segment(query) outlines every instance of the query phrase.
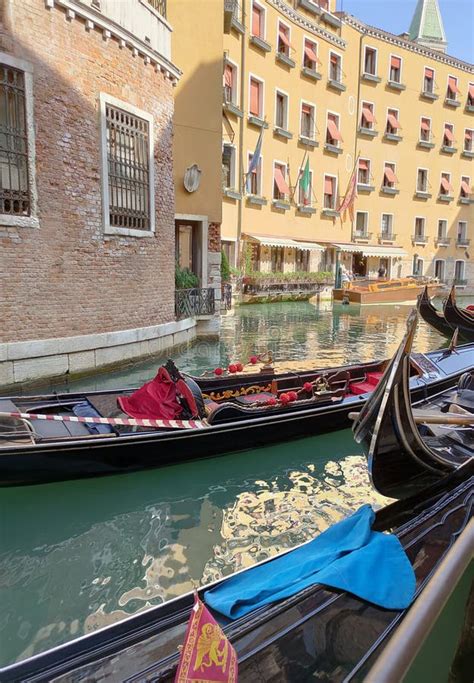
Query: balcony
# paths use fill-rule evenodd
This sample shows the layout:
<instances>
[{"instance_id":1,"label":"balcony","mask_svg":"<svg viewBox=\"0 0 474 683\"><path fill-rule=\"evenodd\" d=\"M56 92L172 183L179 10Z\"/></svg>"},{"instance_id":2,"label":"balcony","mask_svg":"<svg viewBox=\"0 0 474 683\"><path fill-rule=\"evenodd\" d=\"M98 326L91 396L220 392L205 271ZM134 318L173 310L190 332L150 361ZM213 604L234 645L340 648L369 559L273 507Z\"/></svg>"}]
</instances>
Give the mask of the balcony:
<instances>
[{"instance_id":1,"label":"balcony","mask_svg":"<svg viewBox=\"0 0 474 683\"><path fill-rule=\"evenodd\" d=\"M264 197L260 195L255 195L251 194L246 197L248 205L259 206L265 206L267 203L267 199Z\"/></svg>"},{"instance_id":2,"label":"balcony","mask_svg":"<svg viewBox=\"0 0 474 683\"><path fill-rule=\"evenodd\" d=\"M438 100L440 96L431 91L427 91L425 90L420 93L421 97L427 100L434 101Z\"/></svg>"},{"instance_id":3,"label":"balcony","mask_svg":"<svg viewBox=\"0 0 474 683\"><path fill-rule=\"evenodd\" d=\"M367 72L363 72L361 76L362 80L368 81L369 82L376 83L376 84L381 82L381 78L374 74L369 73Z\"/></svg>"},{"instance_id":4,"label":"balcony","mask_svg":"<svg viewBox=\"0 0 474 683\"><path fill-rule=\"evenodd\" d=\"M420 139L417 144L418 147L424 149L432 149L435 147L435 143L430 141L431 140L426 140Z\"/></svg>"},{"instance_id":5,"label":"balcony","mask_svg":"<svg viewBox=\"0 0 474 683\"><path fill-rule=\"evenodd\" d=\"M223 187L223 195L227 198L234 200L240 200L242 197L241 193L234 189L229 187L225 187L224 189Z\"/></svg>"},{"instance_id":6,"label":"balcony","mask_svg":"<svg viewBox=\"0 0 474 683\"><path fill-rule=\"evenodd\" d=\"M368 194L374 191L375 190L375 186L363 183L358 183L357 186L357 192L359 193Z\"/></svg>"},{"instance_id":7,"label":"balcony","mask_svg":"<svg viewBox=\"0 0 474 683\"><path fill-rule=\"evenodd\" d=\"M358 129L358 134L365 137L375 138L378 134L378 131L374 130L374 129L361 126Z\"/></svg>"},{"instance_id":8,"label":"balcony","mask_svg":"<svg viewBox=\"0 0 474 683\"><path fill-rule=\"evenodd\" d=\"M462 236L458 236L456 240L456 246L459 247L468 247L470 244L470 239L467 238Z\"/></svg>"},{"instance_id":9,"label":"balcony","mask_svg":"<svg viewBox=\"0 0 474 683\"><path fill-rule=\"evenodd\" d=\"M237 33L244 34L245 32L245 27L241 21L242 15L242 9L237 0L224 0L224 32L229 34L231 29L234 29Z\"/></svg>"},{"instance_id":10,"label":"balcony","mask_svg":"<svg viewBox=\"0 0 474 683\"><path fill-rule=\"evenodd\" d=\"M415 193L415 198L425 200L429 199L433 196L425 189L417 189Z\"/></svg>"},{"instance_id":11,"label":"balcony","mask_svg":"<svg viewBox=\"0 0 474 683\"><path fill-rule=\"evenodd\" d=\"M393 90L399 91L403 91L406 90L406 85L396 81L388 80L386 86L387 84L387 87Z\"/></svg>"},{"instance_id":12,"label":"balcony","mask_svg":"<svg viewBox=\"0 0 474 683\"><path fill-rule=\"evenodd\" d=\"M307 215L312 215L316 213L317 212L316 208L309 205L301 204L297 204L297 209L298 213L299 213Z\"/></svg>"},{"instance_id":13,"label":"balcony","mask_svg":"<svg viewBox=\"0 0 474 683\"><path fill-rule=\"evenodd\" d=\"M323 217L332 218L336 218L340 216L339 211L333 208L327 207L328 208L323 208L320 215Z\"/></svg>"},{"instance_id":14,"label":"balcony","mask_svg":"<svg viewBox=\"0 0 474 683\"><path fill-rule=\"evenodd\" d=\"M225 111L239 118L243 118L243 113L241 109L230 99L230 95L228 95L224 87L224 96L223 107Z\"/></svg>"},{"instance_id":15,"label":"balcony","mask_svg":"<svg viewBox=\"0 0 474 683\"><path fill-rule=\"evenodd\" d=\"M315 148L319 146L319 144L313 137L301 134L298 139L299 143L304 146L310 148Z\"/></svg>"},{"instance_id":16,"label":"balcony","mask_svg":"<svg viewBox=\"0 0 474 683\"><path fill-rule=\"evenodd\" d=\"M459 198L459 204L465 205L469 205L474 202L473 201L470 197L461 195Z\"/></svg>"},{"instance_id":17,"label":"balcony","mask_svg":"<svg viewBox=\"0 0 474 683\"><path fill-rule=\"evenodd\" d=\"M339 80L329 78L327 82L327 87L337 91L342 92L346 91L346 86Z\"/></svg>"},{"instance_id":18,"label":"balcony","mask_svg":"<svg viewBox=\"0 0 474 683\"><path fill-rule=\"evenodd\" d=\"M412 235L412 241L414 245L424 245L428 243L428 237L425 235L416 234Z\"/></svg>"},{"instance_id":19,"label":"balcony","mask_svg":"<svg viewBox=\"0 0 474 683\"><path fill-rule=\"evenodd\" d=\"M446 106L452 107L453 108L457 108L461 106L461 102L458 100L447 97L446 97L444 102Z\"/></svg>"},{"instance_id":20,"label":"balcony","mask_svg":"<svg viewBox=\"0 0 474 683\"><path fill-rule=\"evenodd\" d=\"M383 137L385 141L393 142L396 143L400 142L403 138L397 134L389 132L385 132Z\"/></svg>"},{"instance_id":21,"label":"balcony","mask_svg":"<svg viewBox=\"0 0 474 683\"><path fill-rule=\"evenodd\" d=\"M322 76L321 73L314 69L304 66L303 66L301 70L301 74L305 77L314 81L316 81L321 80Z\"/></svg>"},{"instance_id":22,"label":"balcony","mask_svg":"<svg viewBox=\"0 0 474 683\"><path fill-rule=\"evenodd\" d=\"M210 316L215 314L215 288L193 288L191 289L177 289L175 292L175 315L177 320L191 317L202 316Z\"/></svg>"},{"instance_id":23,"label":"balcony","mask_svg":"<svg viewBox=\"0 0 474 683\"><path fill-rule=\"evenodd\" d=\"M381 193L392 196L398 195L400 191L396 188L393 186L382 185L380 189Z\"/></svg>"},{"instance_id":24,"label":"balcony","mask_svg":"<svg viewBox=\"0 0 474 683\"><path fill-rule=\"evenodd\" d=\"M255 126L259 128L263 128L268 129L269 125L264 119L259 116L254 116L256 115L249 114L247 119L249 124Z\"/></svg>"},{"instance_id":25,"label":"balcony","mask_svg":"<svg viewBox=\"0 0 474 683\"><path fill-rule=\"evenodd\" d=\"M321 15L322 9L317 3L312 0L298 0L298 6L306 10L315 16Z\"/></svg>"},{"instance_id":26,"label":"balcony","mask_svg":"<svg viewBox=\"0 0 474 683\"><path fill-rule=\"evenodd\" d=\"M273 132L275 136L290 140L293 138L293 133L292 133L285 128L279 126L275 126Z\"/></svg>"},{"instance_id":27,"label":"balcony","mask_svg":"<svg viewBox=\"0 0 474 683\"><path fill-rule=\"evenodd\" d=\"M353 241L356 242L365 243L369 242L372 238L372 233L370 233L364 230L358 231L360 230L356 230L353 234Z\"/></svg>"},{"instance_id":28,"label":"balcony","mask_svg":"<svg viewBox=\"0 0 474 683\"><path fill-rule=\"evenodd\" d=\"M255 47L261 50L262 52L267 53L271 51L271 46L269 43L259 36L253 35L251 35L249 39L249 43Z\"/></svg>"},{"instance_id":29,"label":"balcony","mask_svg":"<svg viewBox=\"0 0 474 683\"><path fill-rule=\"evenodd\" d=\"M276 61L290 68L294 68L296 66L296 62L283 52L277 52L276 55Z\"/></svg>"},{"instance_id":30,"label":"balcony","mask_svg":"<svg viewBox=\"0 0 474 683\"><path fill-rule=\"evenodd\" d=\"M449 203L453 201L454 199L454 197L453 196L441 193L440 193L437 198L438 201L445 203Z\"/></svg>"},{"instance_id":31,"label":"balcony","mask_svg":"<svg viewBox=\"0 0 474 683\"><path fill-rule=\"evenodd\" d=\"M382 232L378 234L378 240L380 244L388 243L388 244L392 243L396 241L396 235L391 232Z\"/></svg>"},{"instance_id":32,"label":"balcony","mask_svg":"<svg viewBox=\"0 0 474 683\"><path fill-rule=\"evenodd\" d=\"M282 211L288 211L290 208L290 203L287 199L282 199L274 198L272 201L272 206L276 209Z\"/></svg>"},{"instance_id":33,"label":"balcony","mask_svg":"<svg viewBox=\"0 0 474 683\"><path fill-rule=\"evenodd\" d=\"M452 155L454 154L458 151L457 148L454 147L449 145L445 145L443 144L440 149L441 153Z\"/></svg>"},{"instance_id":34,"label":"balcony","mask_svg":"<svg viewBox=\"0 0 474 683\"><path fill-rule=\"evenodd\" d=\"M337 145L329 143L325 143L324 148L325 151L332 154L337 155L339 155L343 153L343 149Z\"/></svg>"},{"instance_id":35,"label":"balcony","mask_svg":"<svg viewBox=\"0 0 474 683\"><path fill-rule=\"evenodd\" d=\"M451 242L451 238L447 236L439 236L435 238L435 246L438 247L447 247L449 246Z\"/></svg>"}]
</instances>

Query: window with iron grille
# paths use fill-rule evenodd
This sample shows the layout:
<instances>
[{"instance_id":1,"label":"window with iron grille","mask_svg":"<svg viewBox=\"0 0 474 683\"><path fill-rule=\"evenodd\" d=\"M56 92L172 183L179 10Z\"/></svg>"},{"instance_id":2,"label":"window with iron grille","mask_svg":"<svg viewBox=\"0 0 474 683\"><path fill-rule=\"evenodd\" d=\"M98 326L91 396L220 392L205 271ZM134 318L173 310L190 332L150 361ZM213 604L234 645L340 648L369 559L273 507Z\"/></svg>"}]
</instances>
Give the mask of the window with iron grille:
<instances>
[{"instance_id":1,"label":"window with iron grille","mask_svg":"<svg viewBox=\"0 0 474 683\"><path fill-rule=\"evenodd\" d=\"M25 72L0 63L0 214L14 216L31 216L31 204L28 167L28 146L26 120L25 79Z\"/></svg>"},{"instance_id":2,"label":"window with iron grille","mask_svg":"<svg viewBox=\"0 0 474 683\"><path fill-rule=\"evenodd\" d=\"M110 104L105 105L109 202L109 219L111 228L121 228L147 231L151 229L150 214L150 125L148 121Z\"/></svg>"}]
</instances>

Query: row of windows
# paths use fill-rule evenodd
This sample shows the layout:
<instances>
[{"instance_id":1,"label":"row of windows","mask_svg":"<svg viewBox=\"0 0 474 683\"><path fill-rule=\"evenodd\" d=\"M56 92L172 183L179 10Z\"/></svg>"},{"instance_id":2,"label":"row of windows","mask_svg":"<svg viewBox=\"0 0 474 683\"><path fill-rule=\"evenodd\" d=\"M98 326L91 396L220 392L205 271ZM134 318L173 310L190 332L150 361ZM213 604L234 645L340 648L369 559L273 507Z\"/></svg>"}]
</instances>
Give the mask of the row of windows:
<instances>
[{"instance_id":1,"label":"row of windows","mask_svg":"<svg viewBox=\"0 0 474 683\"><path fill-rule=\"evenodd\" d=\"M288 202L295 193L290 190L287 164L279 161L273 161L273 183L272 196L273 200ZM237 185L236 172L236 151L234 145L224 144L222 161L223 169L223 187L227 190L235 191ZM328 209L337 210L337 177L326 174L323 177L323 207ZM398 193L398 178L396 174L396 164L392 162L384 162L381 187L382 192L392 195ZM246 190L249 195L262 196L262 174L263 162L261 157L258 166L246 177ZM300 169L297 180L298 198L298 205L312 205L313 201L313 173L310 169L310 176L309 189L306 182L303 187L299 181L304 169ZM370 188L373 177L371 170L371 160L359 158L357 182L361 190L365 187ZM454 189L450 172L443 172L440 177L437 195L438 199L450 201L454 198ZM423 197L429 194L431 188L428 175L428 169L417 168L415 192ZM469 176L462 176L460 182L459 201L468 204L471 200L471 182ZM248 152L248 168L252 159L252 153Z\"/></svg>"},{"instance_id":2,"label":"row of windows","mask_svg":"<svg viewBox=\"0 0 474 683\"><path fill-rule=\"evenodd\" d=\"M279 89L275 89L274 125L276 133L286 137L290 134L289 125L289 94ZM264 81L250 74L249 83L249 114L253 123L255 118L261 123L264 119ZM307 101L300 101L300 136L310 141L316 139L316 105ZM375 104L364 100L361 105L361 110L359 122L359 132L366 135L375 136L377 120L375 114ZM335 112L328 111L326 115L326 143L339 148L342 141L340 130L340 115ZM390 140L396 142L402 139L399 133L402 128L400 121L399 110L395 108L387 108L384 129L385 136ZM421 116L418 141L423 146L434 147L434 138L430 117ZM457 152L454 124L445 121L442 132L442 150L448 152ZM462 143L463 152L472 153L474 149L474 129L465 128Z\"/></svg>"},{"instance_id":3,"label":"row of windows","mask_svg":"<svg viewBox=\"0 0 474 683\"><path fill-rule=\"evenodd\" d=\"M394 214L388 213L382 213L380 220L380 231L377 236L383 241L396 241L396 229L394 223ZM355 223L355 238L359 238L372 239L372 234L370 231L369 212L363 211L357 211ZM417 216L414 220L412 240L416 244L426 244L429 238L427 227L427 221L425 217ZM439 219L437 225L437 231L434 240L439 246L449 246L451 239L448 235L448 223L447 219ZM469 246L470 242L468 238L468 225L467 221L458 221L456 227L456 235L455 242L457 246L462 247ZM404 221L404 229L406 225L406 221Z\"/></svg>"},{"instance_id":4,"label":"row of windows","mask_svg":"<svg viewBox=\"0 0 474 683\"><path fill-rule=\"evenodd\" d=\"M358 184L370 186L373 177L371 171L372 164L370 159L360 158L358 169ZM429 182L429 170L425 168L418 168L416 172L416 183L415 192L423 194L428 194L432 186ZM382 187L396 188L398 181L396 174L396 164L392 162L384 162ZM439 196L452 197L454 192L454 188L452 184L451 173L447 172L441 172L439 182ZM471 192L472 194L470 177L461 175L459 195L460 199L470 200Z\"/></svg>"},{"instance_id":5,"label":"row of windows","mask_svg":"<svg viewBox=\"0 0 474 683\"><path fill-rule=\"evenodd\" d=\"M105 145L103 201L105 205L106 229L123 234L132 234L128 231L152 231L154 227L154 199L152 159L153 149L153 117L113 98L101 96L102 132ZM7 216L4 221L15 219L25 220L32 216L32 166L32 132L32 109L25 86L25 72L7 64L0 64L0 215Z\"/></svg>"},{"instance_id":6,"label":"row of windows","mask_svg":"<svg viewBox=\"0 0 474 683\"><path fill-rule=\"evenodd\" d=\"M466 284L465 273L465 260L456 260L454 266L454 280L455 284L464 285ZM446 261L443 259L434 259L434 276L441 282L447 282L447 276ZM413 258L413 274L417 276L421 276L425 274L424 259L416 255Z\"/></svg>"},{"instance_id":7,"label":"row of windows","mask_svg":"<svg viewBox=\"0 0 474 683\"><path fill-rule=\"evenodd\" d=\"M263 4L257 0L253 0L252 5L251 39L257 39L257 44L266 52L270 50L271 46L267 41L267 31L266 10ZM278 20L276 30L276 46L277 55L283 58L284 63L291 67L296 65L292 58L298 51L292 42L291 31L291 26L282 20ZM318 66L322 64L318 56L318 42L305 36L303 42L301 53L303 71L317 72ZM378 49L370 46L365 46L362 60L363 76L374 81L380 81L378 74ZM403 59L400 55L390 54L387 65L387 74L388 84L393 86L397 89L403 89L402 81ZM436 73L434 68L425 66L422 75L421 94L430 99L437 99L436 91L440 89L436 80ZM343 83L342 56L337 51L331 50L329 54L328 73L329 80L338 83ZM453 75L448 75L445 92L445 103L454 107L460 104L459 98L461 94L458 78ZM474 108L474 83L467 83L467 94L466 105Z\"/></svg>"}]
</instances>

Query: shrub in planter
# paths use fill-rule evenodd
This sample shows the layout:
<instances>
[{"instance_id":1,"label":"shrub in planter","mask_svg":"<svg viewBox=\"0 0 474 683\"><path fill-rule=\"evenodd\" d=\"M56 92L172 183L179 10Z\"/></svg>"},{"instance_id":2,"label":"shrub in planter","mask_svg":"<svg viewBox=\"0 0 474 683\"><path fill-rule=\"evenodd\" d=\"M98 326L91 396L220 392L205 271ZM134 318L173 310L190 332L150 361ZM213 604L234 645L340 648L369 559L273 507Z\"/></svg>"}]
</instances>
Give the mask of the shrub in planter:
<instances>
[{"instance_id":1,"label":"shrub in planter","mask_svg":"<svg viewBox=\"0 0 474 683\"><path fill-rule=\"evenodd\" d=\"M199 278L191 271L187 268L181 268L178 262L176 262L175 271L175 285L176 289L190 289L194 288L199 287Z\"/></svg>"}]
</instances>

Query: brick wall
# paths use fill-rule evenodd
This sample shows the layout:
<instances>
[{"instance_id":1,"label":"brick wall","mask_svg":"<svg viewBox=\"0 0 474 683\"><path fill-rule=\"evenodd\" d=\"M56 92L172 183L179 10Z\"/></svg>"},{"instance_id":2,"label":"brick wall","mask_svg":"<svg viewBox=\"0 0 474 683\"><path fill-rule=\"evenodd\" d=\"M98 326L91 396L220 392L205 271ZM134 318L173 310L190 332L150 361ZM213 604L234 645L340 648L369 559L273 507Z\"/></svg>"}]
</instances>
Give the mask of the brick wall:
<instances>
[{"instance_id":1,"label":"brick wall","mask_svg":"<svg viewBox=\"0 0 474 683\"><path fill-rule=\"evenodd\" d=\"M5 228L0 220L0 342L50 338L142 327L174 320L174 198L172 172L172 135L173 91L171 83L159 71L113 39L105 41L101 32L95 29L86 32L84 22L76 17L69 21L61 8L46 9L44 0L11 0L8 9L1 12L0 50L30 61L34 66L34 107L39 228ZM104 236L102 222L99 112L99 92L104 92L152 114L154 118L156 231L153 237L140 238Z\"/></svg>"},{"instance_id":2,"label":"brick wall","mask_svg":"<svg viewBox=\"0 0 474 683\"><path fill-rule=\"evenodd\" d=\"M220 223L214 223L210 222L208 228L208 248L209 252L221 252L221 227Z\"/></svg>"}]
</instances>

